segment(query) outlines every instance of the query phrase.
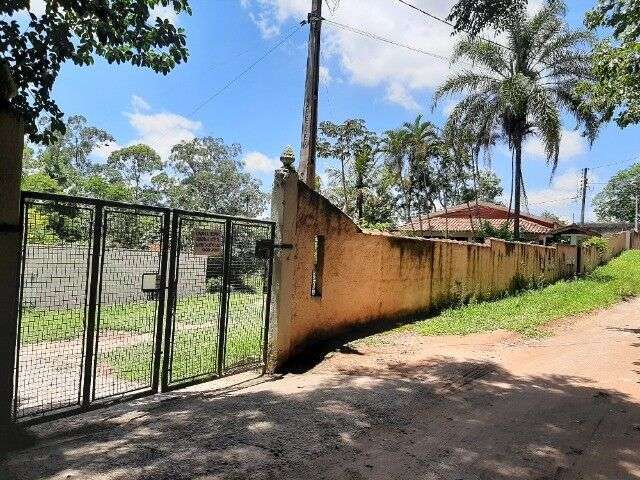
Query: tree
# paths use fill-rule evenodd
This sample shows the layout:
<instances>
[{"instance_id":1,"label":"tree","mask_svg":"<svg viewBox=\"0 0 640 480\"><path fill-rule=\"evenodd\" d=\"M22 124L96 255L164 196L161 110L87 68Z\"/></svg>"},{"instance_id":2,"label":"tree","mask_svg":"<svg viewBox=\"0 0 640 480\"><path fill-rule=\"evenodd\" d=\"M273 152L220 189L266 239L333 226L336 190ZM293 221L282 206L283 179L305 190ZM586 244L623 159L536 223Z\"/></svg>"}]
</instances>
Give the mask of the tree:
<instances>
[{"instance_id":1,"label":"tree","mask_svg":"<svg viewBox=\"0 0 640 480\"><path fill-rule=\"evenodd\" d=\"M523 15L527 4L527 0L459 0L452 8L447 20L454 23L454 32L465 32L473 36L475 36L487 28L492 28L497 31L501 31L505 29L507 25L507 18L516 15Z\"/></svg>"},{"instance_id":2,"label":"tree","mask_svg":"<svg viewBox=\"0 0 640 480\"><path fill-rule=\"evenodd\" d=\"M172 148L170 162L177 174L177 178L163 177L156 179L156 185L163 185L165 194L170 205L184 208L231 215L256 216L264 212L266 205L266 195L260 191L258 182L243 170L244 166L238 158L241 152L240 146L236 144L226 145L222 139L210 137L204 137L182 142Z\"/></svg>"},{"instance_id":3,"label":"tree","mask_svg":"<svg viewBox=\"0 0 640 480\"><path fill-rule=\"evenodd\" d=\"M602 190L595 196L593 201L594 209L599 219L607 221L612 220L634 222L635 212L635 199L636 195L640 195L640 163L636 163L630 167L620 171L612 177Z\"/></svg>"},{"instance_id":4,"label":"tree","mask_svg":"<svg viewBox=\"0 0 640 480\"><path fill-rule=\"evenodd\" d=\"M169 6L176 12L191 12L188 0L111 0L89 1L67 0L47 0L45 13L39 17L29 10L30 0L16 0L0 4L0 13L4 17L0 22L0 85L10 92L0 98L10 98L8 105L0 105L0 109L10 107L22 116L31 141L48 143L55 140L57 134L65 131L62 112L51 96L53 86L63 64L68 61L81 66L92 65L98 56L110 63L129 63L134 66L150 68L156 72L166 74L178 64L188 59L184 29L176 27L166 19L153 18L152 9L157 6ZM49 117L45 128L39 128L37 120L41 116ZM17 18L18 14L27 17L26 27Z\"/></svg>"},{"instance_id":5,"label":"tree","mask_svg":"<svg viewBox=\"0 0 640 480\"><path fill-rule=\"evenodd\" d=\"M439 154L439 140L436 127L430 122L423 120L422 115L418 115L412 122L405 122L401 128L386 132L382 142L382 151L385 155L387 167L395 174L395 183L399 193L401 206L403 210L405 221L410 221L413 209L417 209L419 213L429 212L434 206L436 185L432 160Z\"/></svg>"},{"instance_id":6,"label":"tree","mask_svg":"<svg viewBox=\"0 0 640 480\"><path fill-rule=\"evenodd\" d=\"M37 168L56 180L63 190L69 193L80 193L76 187L80 184L81 177L88 175L91 168L90 154L98 146L114 141L113 137L106 131L90 125L85 117L78 115L70 116L67 122L67 128L64 133L57 132L51 139L50 144L38 155Z\"/></svg>"},{"instance_id":7,"label":"tree","mask_svg":"<svg viewBox=\"0 0 640 480\"><path fill-rule=\"evenodd\" d=\"M142 192L142 184L145 177L150 177L157 173L162 169L163 165L161 158L155 150L147 145L142 144L139 144L119 149L111 153L108 158L107 163L108 167L117 171L122 175L123 179L133 187L137 197L140 197Z\"/></svg>"},{"instance_id":8,"label":"tree","mask_svg":"<svg viewBox=\"0 0 640 480\"><path fill-rule=\"evenodd\" d=\"M317 149L318 156L322 158L334 158L339 160L341 165L341 175L343 195L342 203L344 212L348 210L349 198L346 175L347 167L354 161L356 154L368 145L373 145L377 141L374 134L367 129L365 120L360 119L349 119L341 124L337 124L327 121L321 122L319 127L321 136L318 142Z\"/></svg>"},{"instance_id":9,"label":"tree","mask_svg":"<svg viewBox=\"0 0 640 480\"><path fill-rule=\"evenodd\" d=\"M436 91L435 102L448 95L467 94L454 109L453 115L469 123L477 122L486 126L487 131L501 131L508 144L514 159L513 175L514 179L514 237L519 238L520 201L524 183L522 176L522 147L524 139L534 135L539 137L545 146L547 160L554 172L558 161L562 129L561 110L569 112L584 129L584 133L591 142L595 139L598 129L598 118L592 111L584 107L574 88L575 83L590 77L589 56L580 48L592 45L593 37L589 32L568 30L563 20L565 9L561 2L551 2L531 17L516 14L505 26L507 49L478 37L461 40L456 47L453 58L454 62L466 61L482 68L477 71L467 70L453 75Z\"/></svg>"},{"instance_id":10,"label":"tree","mask_svg":"<svg viewBox=\"0 0 640 480\"><path fill-rule=\"evenodd\" d=\"M556 214L547 210L545 210L538 216L540 217L547 220L557 224L560 225L566 225L566 222L564 221Z\"/></svg>"},{"instance_id":11,"label":"tree","mask_svg":"<svg viewBox=\"0 0 640 480\"><path fill-rule=\"evenodd\" d=\"M585 24L593 30L603 27L613 29L612 38L604 40L597 45L592 56L593 80L581 82L577 89L580 94L585 96L585 106L601 112L603 121L614 119L621 128L640 122L640 44L638 40L640 35L640 3L635 0L599 0L595 8L587 13Z\"/></svg>"},{"instance_id":12,"label":"tree","mask_svg":"<svg viewBox=\"0 0 640 480\"><path fill-rule=\"evenodd\" d=\"M479 170L475 185L473 185L474 179L472 173L465 172L463 179L464 185L461 190L459 198L455 203L473 202L476 200L494 203L498 203L498 198L503 195L503 190L500 179L493 171L487 170Z\"/></svg>"}]
</instances>

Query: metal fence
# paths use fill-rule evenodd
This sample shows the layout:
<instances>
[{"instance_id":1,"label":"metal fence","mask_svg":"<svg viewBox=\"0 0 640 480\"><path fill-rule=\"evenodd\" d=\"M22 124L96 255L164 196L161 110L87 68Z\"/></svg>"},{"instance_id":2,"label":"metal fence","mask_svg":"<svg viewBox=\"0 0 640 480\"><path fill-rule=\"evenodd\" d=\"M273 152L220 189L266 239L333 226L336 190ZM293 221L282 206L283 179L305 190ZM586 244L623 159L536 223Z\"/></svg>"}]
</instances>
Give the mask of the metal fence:
<instances>
[{"instance_id":1,"label":"metal fence","mask_svg":"<svg viewBox=\"0 0 640 480\"><path fill-rule=\"evenodd\" d=\"M94 407L102 404L214 378L229 373L262 365L265 357L271 282L271 252L257 249L258 242L273 242L274 224L270 222L73 197L24 192L22 202L23 238L20 300L13 410L15 420L36 421Z\"/></svg>"}]
</instances>

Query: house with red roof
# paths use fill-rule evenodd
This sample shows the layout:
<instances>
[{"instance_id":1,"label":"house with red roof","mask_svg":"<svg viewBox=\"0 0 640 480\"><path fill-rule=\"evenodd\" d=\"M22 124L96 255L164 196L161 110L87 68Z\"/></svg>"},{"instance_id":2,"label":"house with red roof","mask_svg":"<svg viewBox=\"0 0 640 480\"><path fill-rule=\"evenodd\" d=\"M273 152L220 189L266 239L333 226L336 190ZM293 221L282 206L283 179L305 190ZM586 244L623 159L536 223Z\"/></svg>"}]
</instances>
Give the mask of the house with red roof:
<instances>
[{"instance_id":1,"label":"house with red roof","mask_svg":"<svg viewBox=\"0 0 640 480\"><path fill-rule=\"evenodd\" d=\"M454 206L428 214L418 215L399 227L399 233L414 235L431 238L445 238L466 241L473 241L479 237L479 233L487 223L497 230L506 224L512 229L514 214L505 206L488 202L476 201ZM520 213L520 227L522 240L543 243L545 236L558 225L552 220L534 216L528 213Z\"/></svg>"}]
</instances>

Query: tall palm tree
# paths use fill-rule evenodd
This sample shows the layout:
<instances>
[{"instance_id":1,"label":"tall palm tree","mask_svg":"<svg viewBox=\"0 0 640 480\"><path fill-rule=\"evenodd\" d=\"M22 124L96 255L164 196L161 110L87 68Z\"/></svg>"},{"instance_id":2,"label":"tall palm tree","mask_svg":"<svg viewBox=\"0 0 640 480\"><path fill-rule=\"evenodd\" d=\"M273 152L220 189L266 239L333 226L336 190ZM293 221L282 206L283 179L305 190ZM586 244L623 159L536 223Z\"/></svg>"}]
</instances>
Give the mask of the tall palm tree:
<instances>
[{"instance_id":1,"label":"tall palm tree","mask_svg":"<svg viewBox=\"0 0 640 480\"><path fill-rule=\"evenodd\" d=\"M500 129L513 155L514 200L514 238L519 238L520 199L524 184L522 178L522 146L526 137L537 136L544 144L548 163L552 168L552 177L557 166L562 132L562 112L568 112L584 129L584 133L592 143L597 134L598 122L595 115L581 106L581 100L574 90L577 81L590 78L589 48L593 43L593 36L589 32L568 29L564 21L566 9L562 1L550 0L540 11L532 16L517 14L507 21L505 32L507 40L505 47L478 37L462 40L456 45L452 63L471 63L475 67L452 75L436 92L435 102L449 95L467 94L454 109L453 116L474 125L482 125L487 133Z\"/></svg>"}]
</instances>

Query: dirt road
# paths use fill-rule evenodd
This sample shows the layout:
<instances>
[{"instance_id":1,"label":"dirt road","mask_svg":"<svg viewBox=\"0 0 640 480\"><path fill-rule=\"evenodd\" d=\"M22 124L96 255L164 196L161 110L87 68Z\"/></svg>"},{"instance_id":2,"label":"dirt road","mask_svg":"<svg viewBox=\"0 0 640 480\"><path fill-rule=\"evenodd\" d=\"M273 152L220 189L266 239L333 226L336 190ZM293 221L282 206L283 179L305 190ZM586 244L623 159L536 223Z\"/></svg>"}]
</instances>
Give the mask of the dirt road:
<instances>
[{"instance_id":1,"label":"dirt road","mask_svg":"<svg viewBox=\"0 0 640 480\"><path fill-rule=\"evenodd\" d=\"M371 337L345 345L304 374L289 374L281 378L234 378L235 385L210 384L179 393L161 395L33 428L36 445L11 454L0 474L12 479L351 479L548 479L640 479L640 300L634 300L584 317L564 320L550 327L551 336L541 340L523 339L514 334L501 332L463 337L421 337L406 333Z\"/></svg>"}]
</instances>

